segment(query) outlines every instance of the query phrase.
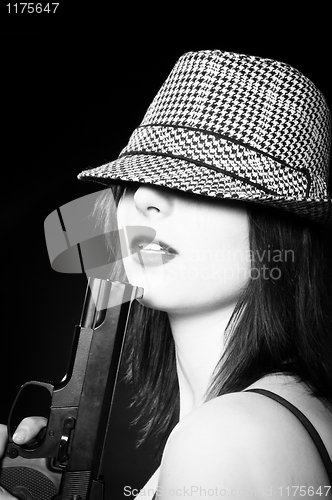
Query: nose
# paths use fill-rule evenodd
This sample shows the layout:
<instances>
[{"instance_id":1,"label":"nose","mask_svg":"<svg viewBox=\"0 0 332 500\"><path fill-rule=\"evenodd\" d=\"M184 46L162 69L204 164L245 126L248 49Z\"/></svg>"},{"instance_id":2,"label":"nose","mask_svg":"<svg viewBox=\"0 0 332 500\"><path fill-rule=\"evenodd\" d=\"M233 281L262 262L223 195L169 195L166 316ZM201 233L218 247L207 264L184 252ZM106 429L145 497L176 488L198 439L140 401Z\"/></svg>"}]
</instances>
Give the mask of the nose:
<instances>
[{"instance_id":1,"label":"nose","mask_svg":"<svg viewBox=\"0 0 332 500\"><path fill-rule=\"evenodd\" d=\"M169 194L167 189L159 187L157 188L149 186L140 186L137 190L134 195L134 201L138 211L146 216L150 217L152 216L161 218L169 215L172 211L173 205L171 195Z\"/></svg>"}]
</instances>

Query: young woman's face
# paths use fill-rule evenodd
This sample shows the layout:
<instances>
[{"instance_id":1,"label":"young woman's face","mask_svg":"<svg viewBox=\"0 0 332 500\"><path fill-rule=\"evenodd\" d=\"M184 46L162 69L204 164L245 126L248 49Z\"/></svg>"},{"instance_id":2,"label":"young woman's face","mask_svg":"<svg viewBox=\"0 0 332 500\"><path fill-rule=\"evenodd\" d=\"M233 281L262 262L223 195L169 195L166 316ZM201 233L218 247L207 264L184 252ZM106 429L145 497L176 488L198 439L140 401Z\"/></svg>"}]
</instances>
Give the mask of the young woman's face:
<instances>
[{"instance_id":1,"label":"young woman's face","mask_svg":"<svg viewBox=\"0 0 332 500\"><path fill-rule=\"evenodd\" d=\"M141 302L148 306L174 314L199 313L203 311L216 309L236 303L250 276L249 240L248 236L249 230L247 214L244 205L240 203L194 196L170 189L145 185L140 185L126 191L119 203L118 212L119 229L128 226L142 226L142 236L136 228L139 237L131 237L129 233L127 243L132 254L123 260L129 283L144 287L144 297ZM156 233L153 243L149 244L149 239L144 236L144 226L152 227Z\"/></svg>"}]
</instances>

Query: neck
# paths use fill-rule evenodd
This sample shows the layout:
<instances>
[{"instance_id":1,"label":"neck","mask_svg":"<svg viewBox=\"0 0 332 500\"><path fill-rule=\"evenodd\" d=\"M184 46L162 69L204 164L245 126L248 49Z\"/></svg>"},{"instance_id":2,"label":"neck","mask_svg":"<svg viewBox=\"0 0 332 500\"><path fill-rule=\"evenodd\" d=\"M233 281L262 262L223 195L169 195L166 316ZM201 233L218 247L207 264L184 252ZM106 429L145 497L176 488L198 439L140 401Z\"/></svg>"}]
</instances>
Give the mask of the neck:
<instances>
[{"instance_id":1,"label":"neck","mask_svg":"<svg viewBox=\"0 0 332 500\"><path fill-rule=\"evenodd\" d=\"M207 391L212 380L214 371L225 349L224 340L224 333L230 318L234 309L234 305L222 309L189 316L168 314L175 343L177 370L179 384L180 398L180 419L195 408L199 406L204 402Z\"/></svg>"}]
</instances>

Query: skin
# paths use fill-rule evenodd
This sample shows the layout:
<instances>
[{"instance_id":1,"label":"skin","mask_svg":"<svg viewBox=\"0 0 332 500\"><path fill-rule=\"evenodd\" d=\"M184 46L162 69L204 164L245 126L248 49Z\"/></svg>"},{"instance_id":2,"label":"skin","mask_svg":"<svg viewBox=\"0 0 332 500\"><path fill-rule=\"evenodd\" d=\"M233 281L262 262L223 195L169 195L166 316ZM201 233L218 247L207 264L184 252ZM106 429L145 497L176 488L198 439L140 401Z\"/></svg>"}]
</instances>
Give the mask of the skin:
<instances>
[{"instance_id":1,"label":"skin","mask_svg":"<svg viewBox=\"0 0 332 500\"><path fill-rule=\"evenodd\" d=\"M212 373L224 349L224 340L222 335L238 300L249 279L250 269L248 233L249 229L245 206L241 203L189 196L177 191L164 188L148 186L141 186L137 189L130 190L123 196L118 208L118 226L123 227L131 225L152 227L156 232L156 241L161 240L177 250L177 256L165 265L156 267L144 266L134 257L123 260L129 282L144 287L144 297L142 301L146 306L166 311L169 317L173 336L175 341L177 366L180 389L180 418L202 404Z\"/></svg>"}]
</instances>

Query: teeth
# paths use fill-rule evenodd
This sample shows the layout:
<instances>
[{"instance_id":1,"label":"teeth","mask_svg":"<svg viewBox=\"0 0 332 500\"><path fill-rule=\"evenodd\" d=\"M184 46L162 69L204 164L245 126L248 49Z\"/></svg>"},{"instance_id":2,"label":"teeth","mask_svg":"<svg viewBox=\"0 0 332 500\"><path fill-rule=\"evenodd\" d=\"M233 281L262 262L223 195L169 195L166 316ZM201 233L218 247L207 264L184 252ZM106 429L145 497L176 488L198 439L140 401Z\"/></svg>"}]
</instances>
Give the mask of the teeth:
<instances>
[{"instance_id":1,"label":"teeth","mask_svg":"<svg viewBox=\"0 0 332 500\"><path fill-rule=\"evenodd\" d=\"M160 245L152 243L149 244L145 246L143 245L139 245L139 247L145 250L149 250L158 251L162 250L162 247Z\"/></svg>"}]
</instances>

